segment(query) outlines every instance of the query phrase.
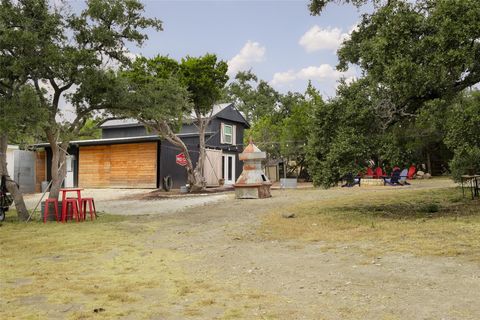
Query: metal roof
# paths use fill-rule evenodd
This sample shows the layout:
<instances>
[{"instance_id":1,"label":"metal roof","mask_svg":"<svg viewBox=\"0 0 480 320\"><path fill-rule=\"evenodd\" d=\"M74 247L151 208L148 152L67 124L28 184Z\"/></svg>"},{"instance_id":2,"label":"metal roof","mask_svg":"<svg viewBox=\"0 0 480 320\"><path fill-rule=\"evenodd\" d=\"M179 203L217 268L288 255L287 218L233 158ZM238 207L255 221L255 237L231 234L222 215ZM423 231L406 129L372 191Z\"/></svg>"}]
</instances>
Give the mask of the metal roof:
<instances>
[{"instance_id":1,"label":"metal roof","mask_svg":"<svg viewBox=\"0 0 480 320\"><path fill-rule=\"evenodd\" d=\"M135 127L144 126L138 120L132 119L119 119L117 120L110 120L106 122L99 127L104 128L114 128L131 127ZM248 122L245 119L244 115L234 107L232 103L221 103L223 104L218 104L213 107L211 116L213 117L230 106L231 106L240 113L248 126ZM190 122L197 117L193 111L185 118L185 122Z\"/></svg>"},{"instance_id":2,"label":"metal roof","mask_svg":"<svg viewBox=\"0 0 480 320\"><path fill-rule=\"evenodd\" d=\"M100 128L119 127L126 127L137 126L141 126L143 125L136 120L134 119L114 119L116 120L111 120L107 121L99 127L102 127Z\"/></svg>"},{"instance_id":3,"label":"metal roof","mask_svg":"<svg viewBox=\"0 0 480 320\"><path fill-rule=\"evenodd\" d=\"M151 135L149 136L141 136L131 137L113 138L97 139L81 140L71 141L69 145L76 145L80 146L91 145L120 144L123 143L144 142L157 141L164 140L159 136ZM198 133L186 133L184 134L177 134L179 138L186 137L184 138L198 136ZM51 145L48 143L39 143L34 145L36 147L48 147ZM205 134L208 136L213 134L213 132L206 132Z\"/></svg>"}]
</instances>

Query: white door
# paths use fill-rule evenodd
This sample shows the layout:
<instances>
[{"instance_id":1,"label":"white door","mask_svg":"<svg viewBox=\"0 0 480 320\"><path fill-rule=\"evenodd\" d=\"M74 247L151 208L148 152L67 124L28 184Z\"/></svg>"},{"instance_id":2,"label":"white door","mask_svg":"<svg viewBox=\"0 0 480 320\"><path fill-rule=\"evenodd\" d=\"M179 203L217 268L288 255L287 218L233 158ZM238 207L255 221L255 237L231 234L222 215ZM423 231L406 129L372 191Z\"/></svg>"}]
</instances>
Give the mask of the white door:
<instances>
[{"instance_id":1,"label":"white door","mask_svg":"<svg viewBox=\"0 0 480 320\"><path fill-rule=\"evenodd\" d=\"M74 161L75 157L71 155L70 155L66 157L66 167L67 171L66 176L64 183L64 185L67 189L68 188L74 187Z\"/></svg>"},{"instance_id":2,"label":"white door","mask_svg":"<svg viewBox=\"0 0 480 320\"><path fill-rule=\"evenodd\" d=\"M222 157L223 161L223 177L226 185L229 184L234 184L235 182L235 155L224 154Z\"/></svg>"}]
</instances>

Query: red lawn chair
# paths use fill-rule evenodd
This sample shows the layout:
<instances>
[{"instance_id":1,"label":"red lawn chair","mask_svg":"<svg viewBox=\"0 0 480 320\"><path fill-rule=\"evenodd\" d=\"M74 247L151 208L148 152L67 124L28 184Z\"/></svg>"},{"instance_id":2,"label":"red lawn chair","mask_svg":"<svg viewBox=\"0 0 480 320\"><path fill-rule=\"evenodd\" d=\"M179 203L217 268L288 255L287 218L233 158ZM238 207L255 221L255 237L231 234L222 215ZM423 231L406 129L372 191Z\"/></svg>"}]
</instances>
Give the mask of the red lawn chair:
<instances>
[{"instance_id":1,"label":"red lawn chair","mask_svg":"<svg viewBox=\"0 0 480 320\"><path fill-rule=\"evenodd\" d=\"M374 177L372 176L374 176L374 172L372 168L368 167L366 171L366 176Z\"/></svg>"},{"instance_id":2,"label":"red lawn chair","mask_svg":"<svg viewBox=\"0 0 480 320\"><path fill-rule=\"evenodd\" d=\"M385 175L381 167L377 167L375 170L373 177L373 178L378 179Z\"/></svg>"},{"instance_id":3,"label":"red lawn chair","mask_svg":"<svg viewBox=\"0 0 480 320\"><path fill-rule=\"evenodd\" d=\"M410 166L408 170L407 179L412 180L416 172L416 167L412 165L413 166Z\"/></svg>"}]
</instances>

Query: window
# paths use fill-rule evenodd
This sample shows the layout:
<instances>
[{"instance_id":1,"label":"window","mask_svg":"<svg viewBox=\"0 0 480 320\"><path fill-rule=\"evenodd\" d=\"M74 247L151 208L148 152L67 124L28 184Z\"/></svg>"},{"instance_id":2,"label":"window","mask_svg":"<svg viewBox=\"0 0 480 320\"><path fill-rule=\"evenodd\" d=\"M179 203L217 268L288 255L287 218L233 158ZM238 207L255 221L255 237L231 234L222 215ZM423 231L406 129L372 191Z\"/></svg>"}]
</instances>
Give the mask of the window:
<instances>
[{"instance_id":1,"label":"window","mask_svg":"<svg viewBox=\"0 0 480 320\"><path fill-rule=\"evenodd\" d=\"M231 125L224 125L224 142L228 144L232 144L232 141L233 129Z\"/></svg>"},{"instance_id":2,"label":"window","mask_svg":"<svg viewBox=\"0 0 480 320\"><path fill-rule=\"evenodd\" d=\"M230 125L222 123L221 126L221 143L226 144L235 144L236 137L235 136L236 126L234 125Z\"/></svg>"}]
</instances>

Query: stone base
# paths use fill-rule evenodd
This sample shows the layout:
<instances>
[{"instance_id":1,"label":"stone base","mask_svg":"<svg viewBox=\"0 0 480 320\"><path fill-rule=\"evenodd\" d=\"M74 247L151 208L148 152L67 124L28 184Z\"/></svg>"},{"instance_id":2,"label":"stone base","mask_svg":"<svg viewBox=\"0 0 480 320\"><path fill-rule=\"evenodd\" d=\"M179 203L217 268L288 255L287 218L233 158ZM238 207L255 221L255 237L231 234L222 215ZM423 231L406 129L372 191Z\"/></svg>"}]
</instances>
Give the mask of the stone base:
<instances>
[{"instance_id":1,"label":"stone base","mask_svg":"<svg viewBox=\"0 0 480 320\"><path fill-rule=\"evenodd\" d=\"M361 179L361 186L383 186L384 184L384 180L382 179L370 179L366 178L368 179Z\"/></svg>"},{"instance_id":2,"label":"stone base","mask_svg":"<svg viewBox=\"0 0 480 320\"><path fill-rule=\"evenodd\" d=\"M263 186L247 187L235 187L235 194L237 199L258 199L267 198L271 197L270 189L270 185L261 185Z\"/></svg>"}]
</instances>

